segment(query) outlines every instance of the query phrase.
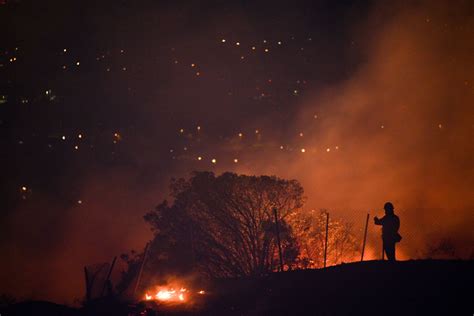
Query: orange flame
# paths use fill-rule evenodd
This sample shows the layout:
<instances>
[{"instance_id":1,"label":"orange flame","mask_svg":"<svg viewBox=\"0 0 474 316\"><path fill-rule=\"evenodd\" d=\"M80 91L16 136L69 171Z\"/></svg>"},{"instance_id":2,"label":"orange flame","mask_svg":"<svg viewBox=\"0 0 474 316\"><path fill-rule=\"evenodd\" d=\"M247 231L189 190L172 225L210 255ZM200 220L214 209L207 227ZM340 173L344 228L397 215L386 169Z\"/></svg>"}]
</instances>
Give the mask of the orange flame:
<instances>
[{"instance_id":1,"label":"orange flame","mask_svg":"<svg viewBox=\"0 0 474 316\"><path fill-rule=\"evenodd\" d=\"M144 299L147 301L157 300L158 301L174 303L183 303L189 300L189 295L192 293L188 289L184 287L180 287L179 291L175 290L175 288L170 288L162 286L157 286L155 291L149 291L145 293ZM205 290L200 290L195 293L202 295L205 294Z\"/></svg>"}]
</instances>

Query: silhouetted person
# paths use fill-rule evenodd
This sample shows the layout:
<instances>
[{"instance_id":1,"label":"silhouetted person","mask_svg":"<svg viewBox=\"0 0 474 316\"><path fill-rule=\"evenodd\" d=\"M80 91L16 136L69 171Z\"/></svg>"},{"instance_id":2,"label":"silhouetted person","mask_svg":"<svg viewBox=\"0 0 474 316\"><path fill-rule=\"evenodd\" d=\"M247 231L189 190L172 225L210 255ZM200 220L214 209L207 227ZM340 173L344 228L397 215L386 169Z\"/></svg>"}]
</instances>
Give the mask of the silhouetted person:
<instances>
[{"instance_id":1,"label":"silhouetted person","mask_svg":"<svg viewBox=\"0 0 474 316\"><path fill-rule=\"evenodd\" d=\"M394 214L394 207L391 202L387 202L384 206L385 213L384 217L380 219L377 217L374 218L375 225L382 225L382 231L383 249L386 254L389 261L395 261L395 244L401 240L401 237L398 232L400 226L400 222L399 217Z\"/></svg>"}]
</instances>

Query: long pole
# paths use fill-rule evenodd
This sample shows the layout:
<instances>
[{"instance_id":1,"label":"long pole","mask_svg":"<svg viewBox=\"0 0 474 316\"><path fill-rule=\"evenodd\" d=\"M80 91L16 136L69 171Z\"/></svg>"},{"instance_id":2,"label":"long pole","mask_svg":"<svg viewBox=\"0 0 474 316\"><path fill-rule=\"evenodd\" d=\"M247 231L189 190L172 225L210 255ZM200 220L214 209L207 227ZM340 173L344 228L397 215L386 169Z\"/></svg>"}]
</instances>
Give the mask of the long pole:
<instances>
[{"instance_id":1,"label":"long pole","mask_svg":"<svg viewBox=\"0 0 474 316\"><path fill-rule=\"evenodd\" d=\"M111 274L113 270L117 257L114 257L114 258L111 265L105 282L102 291L101 296L104 296L104 292L105 292L107 286L110 279Z\"/></svg>"},{"instance_id":2,"label":"long pole","mask_svg":"<svg viewBox=\"0 0 474 316\"><path fill-rule=\"evenodd\" d=\"M144 255L140 268L136 283L133 293L134 298L135 296L135 295L139 286L139 285L141 278L143 270L143 268L145 264L150 243L148 242L146 245L144 252Z\"/></svg>"},{"instance_id":3,"label":"long pole","mask_svg":"<svg viewBox=\"0 0 474 316\"><path fill-rule=\"evenodd\" d=\"M87 267L84 267L85 282L86 286L86 302L89 302L91 298L89 277L88 274Z\"/></svg>"},{"instance_id":4,"label":"long pole","mask_svg":"<svg viewBox=\"0 0 474 316\"><path fill-rule=\"evenodd\" d=\"M325 240L324 257L324 268L326 268L327 257L328 239L328 232L329 218L329 214L327 211L326 215L327 219L326 220L326 233Z\"/></svg>"},{"instance_id":5,"label":"long pole","mask_svg":"<svg viewBox=\"0 0 474 316\"><path fill-rule=\"evenodd\" d=\"M365 227L363 242L361 254L361 261L363 261L365 248L366 242L367 232L369 219L370 215L368 213L367 215Z\"/></svg>"},{"instance_id":6,"label":"long pole","mask_svg":"<svg viewBox=\"0 0 474 316\"><path fill-rule=\"evenodd\" d=\"M279 223L278 219L277 208L273 208L275 218L276 232L276 236L278 245L279 253L280 267L280 271L283 271L283 260L281 244L279 227Z\"/></svg>"}]
</instances>

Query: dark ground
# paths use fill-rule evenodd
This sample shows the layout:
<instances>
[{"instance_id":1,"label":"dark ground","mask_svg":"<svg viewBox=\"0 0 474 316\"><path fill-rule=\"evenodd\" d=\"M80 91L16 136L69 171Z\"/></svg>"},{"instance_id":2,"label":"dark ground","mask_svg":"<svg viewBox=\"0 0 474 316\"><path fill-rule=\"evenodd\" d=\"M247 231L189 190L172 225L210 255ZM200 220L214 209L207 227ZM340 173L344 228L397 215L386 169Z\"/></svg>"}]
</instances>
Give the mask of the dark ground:
<instances>
[{"instance_id":1,"label":"dark ground","mask_svg":"<svg viewBox=\"0 0 474 316\"><path fill-rule=\"evenodd\" d=\"M348 264L317 270L306 270L278 273L262 279L237 279L216 281L202 300L191 307L181 308L174 306L160 306L157 315L368 315L474 315L474 261L454 261L424 260L422 261L408 261L394 263L375 261ZM127 304L103 305L100 312L95 308L77 310L46 302L24 302L7 307L1 311L1 316L21 315L127 315Z\"/></svg>"}]
</instances>

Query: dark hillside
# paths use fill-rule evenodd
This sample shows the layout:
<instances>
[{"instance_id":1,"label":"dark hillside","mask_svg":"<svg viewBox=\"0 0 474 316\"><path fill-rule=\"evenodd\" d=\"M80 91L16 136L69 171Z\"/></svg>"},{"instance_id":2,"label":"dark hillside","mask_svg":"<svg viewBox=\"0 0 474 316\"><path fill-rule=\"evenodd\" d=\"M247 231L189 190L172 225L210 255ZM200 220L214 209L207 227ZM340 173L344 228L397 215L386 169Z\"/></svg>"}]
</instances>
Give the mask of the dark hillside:
<instances>
[{"instance_id":1,"label":"dark hillside","mask_svg":"<svg viewBox=\"0 0 474 316\"><path fill-rule=\"evenodd\" d=\"M474 276L474 261L459 261L422 260L391 263L378 261L345 264L318 270L304 270L276 273L261 279L231 279L215 281L208 289L208 294L194 305L176 306L154 306L156 310L143 315L299 315L457 315L472 315L474 308L473 292ZM13 305L2 311L1 315L140 315L139 308L130 314L125 303L108 303L95 310L74 310L51 303L42 302L30 302Z\"/></svg>"},{"instance_id":2,"label":"dark hillside","mask_svg":"<svg viewBox=\"0 0 474 316\"><path fill-rule=\"evenodd\" d=\"M288 315L300 314L309 315L363 315L367 314L430 315L436 314L451 315L472 315L474 308L473 291L474 277L474 261L437 261L427 260L425 261L410 261L393 263L376 261L346 264L319 270L306 270L287 272L273 275L267 279L259 281L236 281L224 284L223 297L209 307L208 312L213 314Z\"/></svg>"}]
</instances>

